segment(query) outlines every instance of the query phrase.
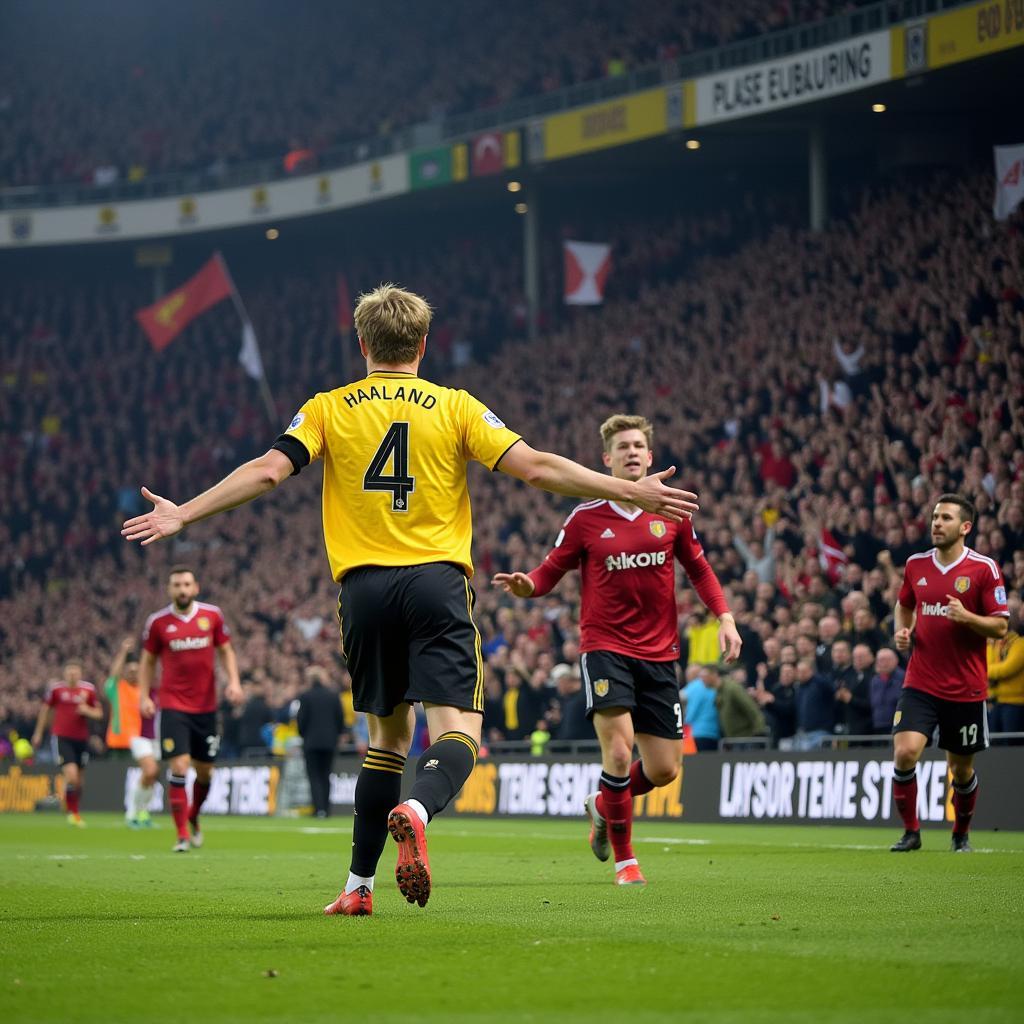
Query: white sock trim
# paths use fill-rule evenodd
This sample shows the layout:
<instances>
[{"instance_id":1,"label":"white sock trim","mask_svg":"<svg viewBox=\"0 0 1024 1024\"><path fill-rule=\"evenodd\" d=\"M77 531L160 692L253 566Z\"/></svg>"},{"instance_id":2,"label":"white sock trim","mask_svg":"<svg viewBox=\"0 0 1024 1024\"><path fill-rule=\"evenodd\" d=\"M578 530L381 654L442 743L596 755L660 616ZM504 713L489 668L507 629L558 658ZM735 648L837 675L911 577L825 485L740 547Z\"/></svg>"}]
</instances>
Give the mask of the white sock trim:
<instances>
[{"instance_id":1,"label":"white sock trim","mask_svg":"<svg viewBox=\"0 0 1024 1024\"><path fill-rule=\"evenodd\" d=\"M344 890L345 894L349 894L361 886L366 886L372 893L374 886L374 876L366 877L358 876L350 871Z\"/></svg>"},{"instance_id":2,"label":"white sock trim","mask_svg":"<svg viewBox=\"0 0 1024 1024\"><path fill-rule=\"evenodd\" d=\"M635 857L622 861L615 861L615 871L617 872L628 866L638 866L638 861Z\"/></svg>"},{"instance_id":3,"label":"white sock trim","mask_svg":"<svg viewBox=\"0 0 1024 1024\"><path fill-rule=\"evenodd\" d=\"M418 801L414 799L406 800L407 805L414 811L421 820L424 825L427 825L429 821L429 816L424 806Z\"/></svg>"}]
</instances>

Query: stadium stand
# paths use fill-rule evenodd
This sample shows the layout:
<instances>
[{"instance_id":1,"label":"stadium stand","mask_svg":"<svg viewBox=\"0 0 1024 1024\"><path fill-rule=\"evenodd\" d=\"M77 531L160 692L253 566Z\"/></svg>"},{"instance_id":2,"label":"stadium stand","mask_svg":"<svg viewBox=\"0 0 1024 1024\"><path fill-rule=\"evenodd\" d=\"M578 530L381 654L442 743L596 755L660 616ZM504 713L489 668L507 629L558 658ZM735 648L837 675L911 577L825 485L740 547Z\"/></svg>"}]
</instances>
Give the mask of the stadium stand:
<instances>
[{"instance_id":1,"label":"stadium stand","mask_svg":"<svg viewBox=\"0 0 1024 1024\"><path fill-rule=\"evenodd\" d=\"M834 673L829 651L838 636L879 650L895 595L895 573L910 552L929 547L924 511L939 492L960 487L977 499L980 516L972 546L1000 562L1011 590L1024 588L1024 242L1021 218L994 228L988 212L989 178L981 172L869 187L821 234L720 215L681 217L653 232L637 222L616 234L616 275L604 308L567 311L549 302L543 337L526 341L515 270L478 236L408 252L397 263L372 254L346 269L356 289L390 276L424 292L439 309L428 375L470 389L533 443L597 464L599 422L615 410L642 411L656 424L656 462L680 466L679 479L702 495L697 531L730 596L746 641L743 662L748 685L761 676L774 740L785 740L798 725L785 708L798 658L815 658L814 672ZM335 588L327 574L320 535L317 470L305 473L271 497L145 553L120 541L118 523L139 509L138 483L177 498L213 482L238 461L264 450L280 426L268 427L256 389L237 364L238 328L231 309L217 309L157 358L148 348L130 314L150 298L135 283L99 281L83 277L57 290L44 277L24 278L0 298L0 458L6 483L0 497L0 613L0 721L25 736L42 689L66 656L80 656L93 679L103 673L114 645L160 603L166 566L192 561L208 598L222 605L235 634L242 673L275 715L288 706L311 660L341 670L333 615ZM574 689L561 663L574 663L579 590L573 577L537 604L510 603L486 582L492 571L533 566L543 557L570 505L480 471L473 482L479 619L488 663L487 725L491 739L519 739L547 712L555 726ZM261 337L283 424L306 396L344 378L331 302L335 266L316 265L282 280L253 269L239 279ZM703 618L690 589L678 591L681 634L699 645Z\"/></svg>"},{"instance_id":2,"label":"stadium stand","mask_svg":"<svg viewBox=\"0 0 1024 1024\"><path fill-rule=\"evenodd\" d=\"M182 3L162 12L113 4L73 5L61 0L22 4L6 19L11 28L0 73L0 186L35 186L69 182L105 186L175 171L200 172L209 187L216 187L230 166L253 160L271 160L289 172L311 169L320 153L340 144L387 134L436 117L499 106L508 101L598 79L860 6L840 0L755 0L736 6L705 0L622 7L606 2L527 3L511 9L459 0L445 5L443 17L424 5L331 3L286 7L269 2Z\"/></svg>"}]
</instances>

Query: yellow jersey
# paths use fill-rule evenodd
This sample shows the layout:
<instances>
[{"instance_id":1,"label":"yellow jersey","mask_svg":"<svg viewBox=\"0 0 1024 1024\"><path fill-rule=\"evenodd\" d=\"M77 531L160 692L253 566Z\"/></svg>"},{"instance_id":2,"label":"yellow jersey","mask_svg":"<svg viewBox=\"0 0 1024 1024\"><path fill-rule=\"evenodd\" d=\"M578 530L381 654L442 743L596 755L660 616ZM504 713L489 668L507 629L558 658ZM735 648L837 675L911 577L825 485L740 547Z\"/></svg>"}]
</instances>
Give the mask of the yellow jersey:
<instances>
[{"instance_id":1,"label":"yellow jersey","mask_svg":"<svg viewBox=\"0 0 1024 1024\"><path fill-rule=\"evenodd\" d=\"M403 566L445 561L458 565L471 578L471 510L466 475L468 462L476 460L493 469L520 436L507 428L500 419L466 391L450 389L405 372L376 371L361 380L307 400L277 443L299 470L305 462L295 460L294 441L299 442L310 460L324 458L322 513L324 534L332 575L338 582L351 569L362 566Z\"/></svg>"}]
</instances>

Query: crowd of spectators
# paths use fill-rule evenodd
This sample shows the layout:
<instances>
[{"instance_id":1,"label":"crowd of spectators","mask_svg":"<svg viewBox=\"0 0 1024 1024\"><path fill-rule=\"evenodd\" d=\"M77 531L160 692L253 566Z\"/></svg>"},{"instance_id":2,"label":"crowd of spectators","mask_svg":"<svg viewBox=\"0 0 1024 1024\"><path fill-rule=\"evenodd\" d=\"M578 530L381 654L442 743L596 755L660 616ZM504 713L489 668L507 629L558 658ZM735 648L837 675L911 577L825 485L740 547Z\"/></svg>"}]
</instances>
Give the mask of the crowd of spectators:
<instances>
[{"instance_id":1,"label":"crowd of spectators","mask_svg":"<svg viewBox=\"0 0 1024 1024\"><path fill-rule=\"evenodd\" d=\"M632 283L599 310L551 310L541 339L529 342L517 328L518 291L474 244L453 245L404 277L438 304L437 332L461 337L463 316L480 315L505 341L483 352L427 354L426 374L474 392L531 443L598 465L599 423L614 411L642 412L655 423L655 464L680 466L679 481L702 495L696 530L727 593L745 643L737 675L705 668L717 658L716 628L682 578L677 597L690 718L698 740L719 739L695 719L710 690L719 732L728 738L764 728L776 743L812 746L838 731L857 736L886 730L903 665L889 645L891 611L906 556L929 547L927 518L936 495L961 488L978 504L972 547L1000 563L1011 591L1016 629L1024 568L1024 241L1019 220L1001 227L990 220L988 177L939 175L867 190L821 235L779 226L745 239L720 215L659 223L657 246L636 227L619 239L615 264ZM336 637L335 592L323 555L316 467L261 501L191 529L172 542L141 550L120 542L118 523L140 508L139 483L178 500L213 482L240 460L263 451L280 427L266 424L255 387L237 365L238 331L229 309L214 310L158 357L147 348L130 315L145 299L129 284L94 289L37 282L6 290L0 302L0 463L6 485L0 493L0 720L22 732L64 657L82 657L92 678L101 677L117 643L163 603L166 568L177 561L195 565L205 598L225 608L251 698L277 717L294 699L306 665L326 666L335 684L347 685ZM571 575L544 599L516 603L487 582L492 572L531 568L543 558L571 504L481 470L473 475L477 612L487 666L485 723L489 740L585 737L577 674L579 581ZM273 289L241 280L262 342L283 425L308 394L346 379L326 294L330 282L299 269ZM714 254L680 264L683 239L705 239ZM455 301L463 274L476 273L477 297Z\"/></svg>"},{"instance_id":2,"label":"crowd of spectators","mask_svg":"<svg viewBox=\"0 0 1024 1024\"><path fill-rule=\"evenodd\" d=\"M848 0L752 0L736 5L697 0L624 6L601 0L520 3L513 7L456 0L441 4L322 2L283 5L267 0L191 0L166 7L127 4L120 0L83 5L61 0L9 4L4 19L6 47L0 69L0 187L72 182L105 185L176 171L202 172L215 188L232 164L269 159L291 169L309 169L319 155L343 143L364 140L442 116L487 108L591 80L624 75L632 69L860 6Z\"/></svg>"}]
</instances>

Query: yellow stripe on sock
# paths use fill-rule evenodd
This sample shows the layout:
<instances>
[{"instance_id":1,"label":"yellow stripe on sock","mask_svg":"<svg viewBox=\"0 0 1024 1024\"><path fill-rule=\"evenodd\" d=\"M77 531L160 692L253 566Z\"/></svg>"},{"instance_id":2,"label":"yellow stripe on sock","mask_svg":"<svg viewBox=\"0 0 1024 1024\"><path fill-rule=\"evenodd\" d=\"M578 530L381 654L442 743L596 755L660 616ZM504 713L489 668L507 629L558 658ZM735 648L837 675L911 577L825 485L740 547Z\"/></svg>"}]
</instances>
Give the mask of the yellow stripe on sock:
<instances>
[{"instance_id":1,"label":"yellow stripe on sock","mask_svg":"<svg viewBox=\"0 0 1024 1024\"><path fill-rule=\"evenodd\" d=\"M459 732L449 732L441 735L436 742L448 740L456 741L462 743L471 750L475 761L478 754L478 746L470 737L463 733Z\"/></svg>"},{"instance_id":2,"label":"yellow stripe on sock","mask_svg":"<svg viewBox=\"0 0 1024 1024\"><path fill-rule=\"evenodd\" d=\"M368 757L386 761L390 761L399 766L404 765L406 760L404 756L388 751L370 748L365 756Z\"/></svg>"},{"instance_id":3,"label":"yellow stripe on sock","mask_svg":"<svg viewBox=\"0 0 1024 1024\"><path fill-rule=\"evenodd\" d=\"M368 770L372 770L388 772L403 775L403 768L392 766L393 765L372 763L367 760L363 762L362 767Z\"/></svg>"}]
</instances>

